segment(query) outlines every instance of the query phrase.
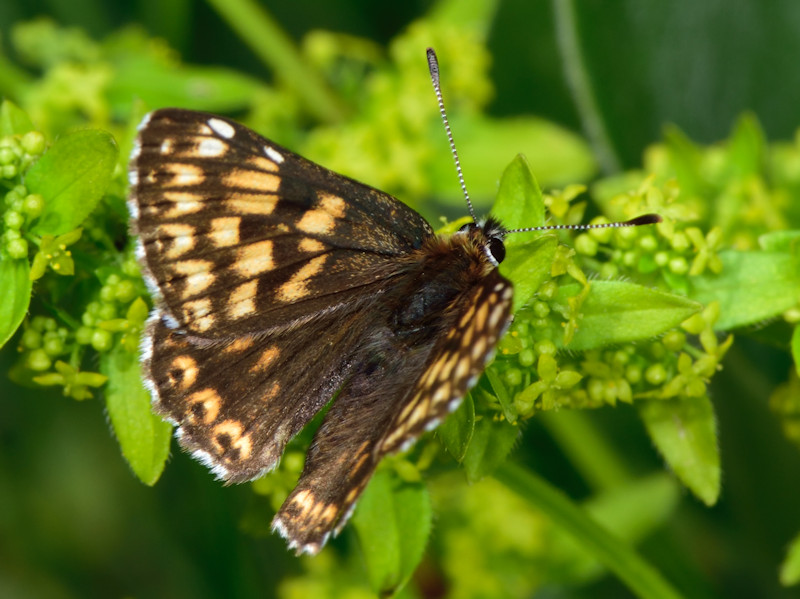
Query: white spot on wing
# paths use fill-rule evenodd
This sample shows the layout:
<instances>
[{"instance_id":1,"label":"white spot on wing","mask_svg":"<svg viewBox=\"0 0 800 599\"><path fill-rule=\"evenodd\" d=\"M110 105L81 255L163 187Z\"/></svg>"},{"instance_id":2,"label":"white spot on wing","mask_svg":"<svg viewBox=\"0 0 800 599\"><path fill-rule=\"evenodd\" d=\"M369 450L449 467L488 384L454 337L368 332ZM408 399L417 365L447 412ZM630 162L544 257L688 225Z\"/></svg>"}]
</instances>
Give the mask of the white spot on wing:
<instances>
[{"instance_id":1,"label":"white spot on wing","mask_svg":"<svg viewBox=\"0 0 800 599\"><path fill-rule=\"evenodd\" d=\"M424 430L427 431L431 431L435 429L440 423L441 419L437 418L430 421L425 425Z\"/></svg>"},{"instance_id":2,"label":"white spot on wing","mask_svg":"<svg viewBox=\"0 0 800 599\"><path fill-rule=\"evenodd\" d=\"M208 452L202 449L194 449L192 452L192 456L208 468L219 480L223 480L229 477L229 470L212 457Z\"/></svg>"},{"instance_id":3,"label":"white spot on wing","mask_svg":"<svg viewBox=\"0 0 800 599\"><path fill-rule=\"evenodd\" d=\"M141 153L141 146L138 139L136 139L132 148L129 160L130 163L133 164L137 161Z\"/></svg>"},{"instance_id":4,"label":"white spot on wing","mask_svg":"<svg viewBox=\"0 0 800 599\"><path fill-rule=\"evenodd\" d=\"M140 239L137 239L134 252L137 260L142 261L144 260L146 256L145 252L144 247Z\"/></svg>"},{"instance_id":5,"label":"white spot on wing","mask_svg":"<svg viewBox=\"0 0 800 599\"><path fill-rule=\"evenodd\" d=\"M127 203L128 210L132 220L137 221L140 215L139 211L138 202L134 198L130 198Z\"/></svg>"},{"instance_id":6,"label":"white spot on wing","mask_svg":"<svg viewBox=\"0 0 800 599\"><path fill-rule=\"evenodd\" d=\"M284 157L276 150L270 146L264 146L264 151L267 157L271 159L274 163L280 164L284 162Z\"/></svg>"},{"instance_id":7,"label":"white spot on wing","mask_svg":"<svg viewBox=\"0 0 800 599\"><path fill-rule=\"evenodd\" d=\"M281 519L276 517L273 521L271 527L272 531L277 533L284 538L287 538L288 532L285 525Z\"/></svg>"},{"instance_id":8,"label":"white spot on wing","mask_svg":"<svg viewBox=\"0 0 800 599\"><path fill-rule=\"evenodd\" d=\"M161 317L165 325L169 328L174 330L179 328L180 326L179 322L169 313L162 313Z\"/></svg>"},{"instance_id":9,"label":"white spot on wing","mask_svg":"<svg viewBox=\"0 0 800 599\"><path fill-rule=\"evenodd\" d=\"M154 113L150 112L145 115L137 127L137 132L140 132L147 126L151 119L153 114Z\"/></svg>"},{"instance_id":10,"label":"white spot on wing","mask_svg":"<svg viewBox=\"0 0 800 599\"><path fill-rule=\"evenodd\" d=\"M231 139L235 135L235 131L234 127L227 122L217 118L212 118L208 120L208 124L212 130L221 136L227 139Z\"/></svg>"},{"instance_id":11,"label":"white spot on wing","mask_svg":"<svg viewBox=\"0 0 800 599\"><path fill-rule=\"evenodd\" d=\"M205 138L197 145L197 154L202 157L218 157L224 154L227 150L227 145L218 139L214 138Z\"/></svg>"}]
</instances>

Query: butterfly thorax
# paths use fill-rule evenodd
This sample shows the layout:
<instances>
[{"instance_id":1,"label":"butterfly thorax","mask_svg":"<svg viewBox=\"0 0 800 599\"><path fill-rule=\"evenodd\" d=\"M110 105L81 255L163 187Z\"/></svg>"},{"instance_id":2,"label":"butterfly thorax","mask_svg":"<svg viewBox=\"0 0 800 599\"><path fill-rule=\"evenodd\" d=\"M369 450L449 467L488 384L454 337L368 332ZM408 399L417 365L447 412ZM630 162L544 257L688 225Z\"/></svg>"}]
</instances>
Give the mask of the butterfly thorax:
<instances>
[{"instance_id":1,"label":"butterfly thorax","mask_svg":"<svg viewBox=\"0 0 800 599\"><path fill-rule=\"evenodd\" d=\"M405 277L408 283L397 291L397 307L392 318L392 328L399 337L424 337L437 335L443 314L452 306L457 304L460 295L471 288L495 269L504 256L502 237L504 230L496 221L490 220L481 225L470 223L454 234L447 236L432 236L426 240L412 264L410 276Z\"/></svg>"}]
</instances>

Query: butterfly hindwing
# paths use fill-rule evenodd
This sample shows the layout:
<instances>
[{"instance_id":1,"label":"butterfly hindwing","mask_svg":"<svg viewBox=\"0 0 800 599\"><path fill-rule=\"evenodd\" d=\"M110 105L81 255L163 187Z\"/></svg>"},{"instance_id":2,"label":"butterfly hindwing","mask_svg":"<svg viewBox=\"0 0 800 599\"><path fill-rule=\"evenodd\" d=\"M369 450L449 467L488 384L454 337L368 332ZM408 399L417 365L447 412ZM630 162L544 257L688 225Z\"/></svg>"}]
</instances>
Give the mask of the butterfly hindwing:
<instances>
[{"instance_id":1,"label":"butterfly hindwing","mask_svg":"<svg viewBox=\"0 0 800 599\"><path fill-rule=\"evenodd\" d=\"M367 284L390 277L396 269L396 258L418 248L432 233L428 224L416 212L390 196L311 163L234 122L208 114L178 109L164 109L151 113L142 124L131 164L133 230L140 235L139 256L152 289L161 297L164 314L185 331L212 339L295 325L322 311L338 310Z\"/></svg>"},{"instance_id":2,"label":"butterfly hindwing","mask_svg":"<svg viewBox=\"0 0 800 599\"><path fill-rule=\"evenodd\" d=\"M424 432L432 429L449 413L456 408L492 356L497 341L509 323L512 292L511 284L495 270L459 296L442 315L438 334L425 343L408 345L388 332L375 336L371 359L362 359L359 369L345 384L327 414L309 450L302 476L273 521L273 528L279 531L298 552L316 553L331 533L342 528L379 462L384 456L407 448Z\"/></svg>"},{"instance_id":3,"label":"butterfly hindwing","mask_svg":"<svg viewBox=\"0 0 800 599\"><path fill-rule=\"evenodd\" d=\"M211 342L171 329L158 312L149 321L143 363L154 397L154 409L176 425L181 445L212 469L218 477L228 482L241 482L256 478L276 465L287 443L329 400L351 369L347 359L361 342L367 324L364 315L352 313L319 319L314 326L272 334L266 337L250 336Z\"/></svg>"}]
</instances>

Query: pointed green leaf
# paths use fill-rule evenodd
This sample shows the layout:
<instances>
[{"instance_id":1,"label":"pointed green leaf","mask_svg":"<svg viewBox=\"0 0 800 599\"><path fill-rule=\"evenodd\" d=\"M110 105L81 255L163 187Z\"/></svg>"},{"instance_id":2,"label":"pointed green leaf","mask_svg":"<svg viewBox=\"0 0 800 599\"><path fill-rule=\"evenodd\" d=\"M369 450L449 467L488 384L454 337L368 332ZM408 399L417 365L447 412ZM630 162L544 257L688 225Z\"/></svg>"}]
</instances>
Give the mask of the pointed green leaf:
<instances>
[{"instance_id":1,"label":"pointed green leaf","mask_svg":"<svg viewBox=\"0 0 800 599\"><path fill-rule=\"evenodd\" d=\"M360 541L372 589L381 597L390 597L403 588L421 560L431 530L432 510L427 487L423 484L403 482L387 468L377 472L370 482L359 502L353 518L353 523Z\"/></svg>"},{"instance_id":2,"label":"pointed green leaf","mask_svg":"<svg viewBox=\"0 0 800 599\"><path fill-rule=\"evenodd\" d=\"M795 325L792 335L791 340L791 351L795 366L798 376L800 376L800 325Z\"/></svg>"},{"instance_id":3,"label":"pointed green leaf","mask_svg":"<svg viewBox=\"0 0 800 599\"><path fill-rule=\"evenodd\" d=\"M800 533L791 542L788 549L786 557L780 567L780 581L782 585L787 586L797 585L800 581Z\"/></svg>"},{"instance_id":4,"label":"pointed green leaf","mask_svg":"<svg viewBox=\"0 0 800 599\"><path fill-rule=\"evenodd\" d=\"M539 226L544 224L544 205L541 191L525 156L518 154L514 159L505 169L502 175L496 200L491 210L491 215L499 220L506 228L518 228ZM507 239L507 245L512 245L517 242L514 236Z\"/></svg>"},{"instance_id":5,"label":"pointed green leaf","mask_svg":"<svg viewBox=\"0 0 800 599\"><path fill-rule=\"evenodd\" d=\"M517 417L517 412L513 406L513 398L495 370L491 369L486 369L485 375L501 407L505 419L511 423L516 423Z\"/></svg>"},{"instance_id":6,"label":"pointed green leaf","mask_svg":"<svg viewBox=\"0 0 800 599\"><path fill-rule=\"evenodd\" d=\"M142 385L139 363L136 355L125 350L121 345L117 345L109 352L101 354L101 372L109 378L106 387L106 404L110 420L123 454L136 476L145 484L151 486L155 484L162 473L169 451L172 427L151 412L150 394Z\"/></svg>"},{"instance_id":7,"label":"pointed green leaf","mask_svg":"<svg viewBox=\"0 0 800 599\"><path fill-rule=\"evenodd\" d=\"M34 130L34 126L27 114L10 101L4 100L0 106L0 136L21 135Z\"/></svg>"},{"instance_id":8,"label":"pointed green leaf","mask_svg":"<svg viewBox=\"0 0 800 599\"><path fill-rule=\"evenodd\" d=\"M581 306L577 331L567 347L576 350L584 350L653 337L673 328L690 316L702 310L702 305L687 298L627 282L615 281L592 281L589 294ZM579 290L580 285L563 285L559 291L559 302L566 304L567 298Z\"/></svg>"},{"instance_id":9,"label":"pointed green leaf","mask_svg":"<svg viewBox=\"0 0 800 599\"><path fill-rule=\"evenodd\" d=\"M473 434L475 423L475 412L473 398L469 393L464 399L458 409L445 419L443 424L436 429L436 434L446 449L459 463L463 460Z\"/></svg>"},{"instance_id":10,"label":"pointed green leaf","mask_svg":"<svg viewBox=\"0 0 800 599\"><path fill-rule=\"evenodd\" d=\"M94 208L110 184L116 163L118 151L114 138L105 131L87 129L62 136L28 171L25 182L29 192L41 194L45 202L43 213L31 229L36 235L59 235L77 228Z\"/></svg>"},{"instance_id":11,"label":"pointed green leaf","mask_svg":"<svg viewBox=\"0 0 800 599\"><path fill-rule=\"evenodd\" d=\"M727 151L728 158L727 165L731 171L731 176L738 179L748 175L760 173L763 167L765 140L763 131L755 115L751 113L747 113L738 118L728 144Z\"/></svg>"},{"instance_id":12,"label":"pointed green leaf","mask_svg":"<svg viewBox=\"0 0 800 599\"><path fill-rule=\"evenodd\" d=\"M32 282L30 278L30 266L27 259L12 259L0 257L0 298L0 348L4 346L16 331L27 313L30 302L32 290Z\"/></svg>"},{"instance_id":13,"label":"pointed green leaf","mask_svg":"<svg viewBox=\"0 0 800 599\"><path fill-rule=\"evenodd\" d=\"M727 251L719 254L723 264L722 274L716 275L707 273L692 279L693 287L690 297L706 305L713 301L718 301L720 305L720 316L714 327L719 330L725 330L758 322L775 317L797 304L797 299L800 295L800 254L788 252L762 251Z\"/></svg>"},{"instance_id":14,"label":"pointed green leaf","mask_svg":"<svg viewBox=\"0 0 800 599\"><path fill-rule=\"evenodd\" d=\"M701 175L700 170L702 155L699 147L693 142L677 127L673 125L667 125L664 130L664 143L670 160L670 164L674 169L681 191L689 196L702 194L706 186Z\"/></svg>"},{"instance_id":15,"label":"pointed green leaf","mask_svg":"<svg viewBox=\"0 0 800 599\"><path fill-rule=\"evenodd\" d=\"M462 463L469 481L476 482L482 478L493 473L506 459L514 445L519 435L519 427L504 420L496 422L485 416L476 422L472 438L465 455Z\"/></svg>"},{"instance_id":16,"label":"pointed green leaf","mask_svg":"<svg viewBox=\"0 0 800 599\"><path fill-rule=\"evenodd\" d=\"M708 397L678 398L667 400L650 400L637 402L639 413L653 442L670 467L684 484L700 499L709 506L714 505L718 499L720 488L720 461L715 418L712 404Z\"/></svg>"},{"instance_id":17,"label":"pointed green leaf","mask_svg":"<svg viewBox=\"0 0 800 599\"><path fill-rule=\"evenodd\" d=\"M558 245L557 238L553 235L543 235L543 236L515 245L509 249L506 258L500 265L500 272L514 284L513 308L511 309L515 312L529 302L542 283L550 277L551 269Z\"/></svg>"}]
</instances>

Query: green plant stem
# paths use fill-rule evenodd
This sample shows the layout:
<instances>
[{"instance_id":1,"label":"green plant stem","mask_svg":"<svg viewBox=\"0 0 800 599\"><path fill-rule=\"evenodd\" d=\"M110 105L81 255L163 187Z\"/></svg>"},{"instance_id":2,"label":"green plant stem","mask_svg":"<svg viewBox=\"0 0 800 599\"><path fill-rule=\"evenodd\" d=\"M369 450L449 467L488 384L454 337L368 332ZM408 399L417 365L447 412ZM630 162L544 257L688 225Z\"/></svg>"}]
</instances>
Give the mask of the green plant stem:
<instances>
[{"instance_id":1,"label":"green plant stem","mask_svg":"<svg viewBox=\"0 0 800 599\"><path fill-rule=\"evenodd\" d=\"M252 0L207 0L208 2L267 66L272 69L278 78L297 92L308 111L321 121L327 123L341 121L346 111L340 100L326 84L322 78L302 60L294 44L267 11Z\"/></svg>"},{"instance_id":2,"label":"green plant stem","mask_svg":"<svg viewBox=\"0 0 800 599\"><path fill-rule=\"evenodd\" d=\"M557 42L561 52L566 77L587 136L602 170L607 174L620 172L620 162L609 136L595 97L591 81L581 52L574 0L553 0L554 16Z\"/></svg>"},{"instance_id":3,"label":"green plant stem","mask_svg":"<svg viewBox=\"0 0 800 599\"><path fill-rule=\"evenodd\" d=\"M538 415L539 420L554 438L584 479L588 481L595 493L616 488L630 481L630 475L624 465L623 459L597 428L593 422L584 412L577 410L562 410L558 412L544 412Z\"/></svg>"},{"instance_id":4,"label":"green plant stem","mask_svg":"<svg viewBox=\"0 0 800 599\"><path fill-rule=\"evenodd\" d=\"M649 599L678 599L682 596L666 581L656 569L643 559L630 547L612 535L589 516L583 509L576 505L561 491L553 487L535 474L507 461L495 473L496 478L514 492L547 515L554 523L573 537L580 546L608 568L639 597Z\"/></svg>"}]
</instances>

